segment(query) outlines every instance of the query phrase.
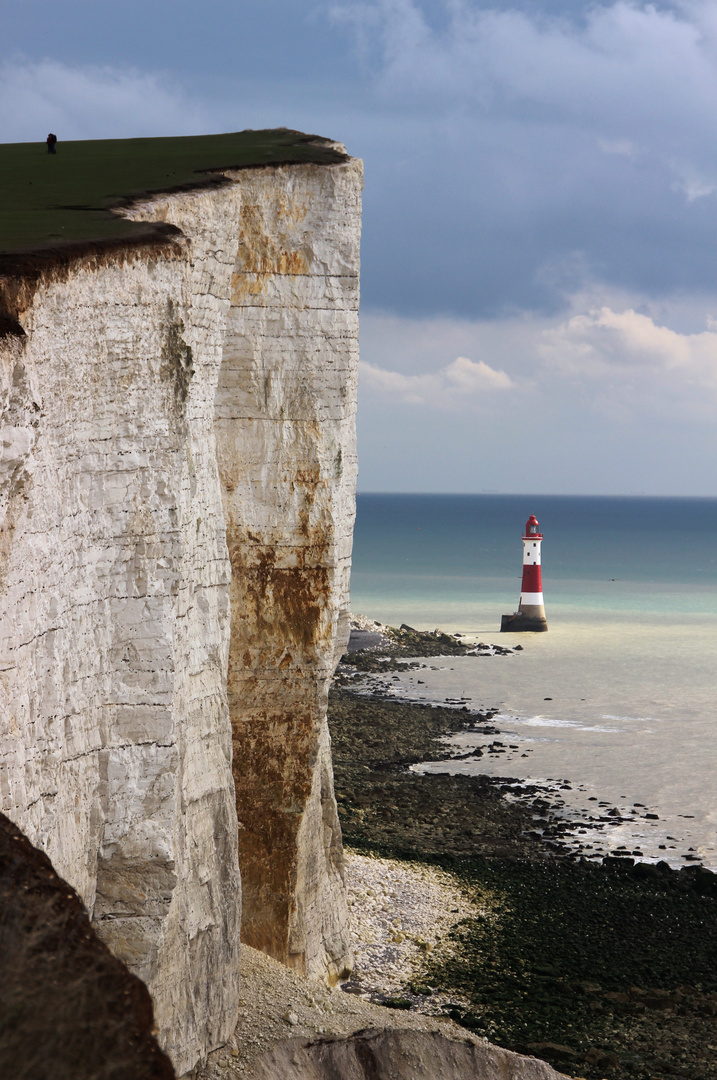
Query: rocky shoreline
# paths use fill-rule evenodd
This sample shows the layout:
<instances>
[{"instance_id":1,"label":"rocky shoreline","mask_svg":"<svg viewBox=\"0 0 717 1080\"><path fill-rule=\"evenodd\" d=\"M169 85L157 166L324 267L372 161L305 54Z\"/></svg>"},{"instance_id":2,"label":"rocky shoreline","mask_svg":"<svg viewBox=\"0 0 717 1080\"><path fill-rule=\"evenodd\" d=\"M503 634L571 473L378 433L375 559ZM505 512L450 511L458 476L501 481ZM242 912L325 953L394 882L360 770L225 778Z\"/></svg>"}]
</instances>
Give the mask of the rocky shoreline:
<instances>
[{"instance_id":1,"label":"rocky shoreline","mask_svg":"<svg viewBox=\"0 0 717 1080\"><path fill-rule=\"evenodd\" d=\"M405 627L342 659L329 707L337 794L345 844L359 852L422 863L448 875L472 907L471 915L457 914L443 949L427 952L420 968L399 987L391 980L382 997L407 1010L444 1014L506 1048L541 1057L567 1073L591 1080L627 1076L640 1080L713 1080L717 1075L717 877L697 865L673 871L666 865L636 861L631 854L590 861L576 844L577 824L563 818L559 781L550 792L496 777L420 773L423 763L454 755L445 740L463 731L477 732L487 740L487 752L501 752L491 722L494 712L472 713L460 704L433 707L392 697L390 672L448 652L440 631L427 636ZM346 989L381 1001L380 971L365 975L360 960ZM451 645L465 655L477 645L454 637ZM475 655L497 655L485 642ZM600 806L596 819L616 816Z\"/></svg>"},{"instance_id":2,"label":"rocky shoreline","mask_svg":"<svg viewBox=\"0 0 717 1080\"><path fill-rule=\"evenodd\" d=\"M522 653L522 645L508 648L500 644L472 640L469 635L451 635L439 630L423 632L404 625L397 629L381 625L360 616L353 621L348 653L343 656L333 680L333 689L349 689L360 695L427 708L438 706L446 712L446 726L439 736L431 736L427 750L408 767L419 774L485 775L485 781L495 784L505 798L521 804L532 813L531 835L558 854L574 854L599 863L606 857L669 863L673 867L689 864L702 865L701 857L688 838L670 835L654 809L644 804L608 801L588 794L584 785L565 778L526 779L522 768L519 777L509 775L518 758L528 758L533 748L515 740L514 732L504 730L505 718L497 707L481 711L469 710L469 698L451 698L427 703L424 698L408 698L423 681L417 674L426 669L436 670L455 656L473 656L485 659ZM481 759L491 763L491 768L482 771L479 764ZM399 675L412 672L407 684Z\"/></svg>"}]
</instances>

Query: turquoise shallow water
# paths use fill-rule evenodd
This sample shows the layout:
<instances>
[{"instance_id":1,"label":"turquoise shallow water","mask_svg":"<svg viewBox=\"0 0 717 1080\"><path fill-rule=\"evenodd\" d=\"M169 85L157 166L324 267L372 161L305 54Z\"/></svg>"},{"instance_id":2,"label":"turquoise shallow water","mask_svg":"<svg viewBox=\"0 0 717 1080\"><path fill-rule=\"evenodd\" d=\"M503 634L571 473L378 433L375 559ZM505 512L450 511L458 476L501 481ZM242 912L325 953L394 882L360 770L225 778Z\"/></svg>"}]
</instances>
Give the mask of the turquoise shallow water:
<instances>
[{"instance_id":1,"label":"turquoise shallow water","mask_svg":"<svg viewBox=\"0 0 717 1080\"><path fill-rule=\"evenodd\" d=\"M689 848L709 866L717 866L717 708L714 701L717 664L717 500L361 495L358 502L352 582L352 610L393 625L405 622L422 629L442 628L476 635L479 640L523 645L523 652L507 657L449 659L401 679L396 692L428 700L463 697L469 705L501 708L499 724L515 749L502 758L454 764L453 769L536 779L561 778L574 784L567 802L584 806L591 795L624 809L639 801L659 815L659 822L607 830L603 847L629 846L679 864ZM538 515L543 533L543 583L550 631L546 634L499 635L500 615L515 610L520 590L522 528L530 512Z\"/></svg>"}]
</instances>

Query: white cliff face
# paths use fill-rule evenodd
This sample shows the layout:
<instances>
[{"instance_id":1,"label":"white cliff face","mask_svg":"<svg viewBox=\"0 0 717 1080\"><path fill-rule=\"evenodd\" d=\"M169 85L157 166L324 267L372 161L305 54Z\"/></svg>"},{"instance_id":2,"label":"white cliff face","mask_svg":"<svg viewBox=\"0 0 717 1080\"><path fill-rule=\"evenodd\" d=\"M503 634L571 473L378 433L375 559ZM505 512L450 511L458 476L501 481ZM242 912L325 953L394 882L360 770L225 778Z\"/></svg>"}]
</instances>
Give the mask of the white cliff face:
<instances>
[{"instance_id":1,"label":"white cliff face","mask_svg":"<svg viewBox=\"0 0 717 1080\"><path fill-rule=\"evenodd\" d=\"M294 800L283 811L295 825L295 873L288 883L286 913L310 970L331 971L346 963L345 900L322 701L338 638L338 612L345 602L353 508L355 328L360 172L353 164L242 170L226 188L156 198L132 210L131 217L174 222L185 236L171 247L79 259L64 272L45 272L19 317L27 336L0 338L0 807L49 855L58 871L80 892L107 944L151 987L161 1039L180 1075L232 1033L237 1012L240 891L234 775L252 777L257 769L252 742L232 734L226 688L231 639L231 701L240 695L251 719L253 736L275 753L275 721L260 722L266 694L257 672L274 667L279 629L241 598L252 594L254 575L255 535L274 566L322 564L327 584L300 680L283 696L285 708L303 719L309 694L312 720L285 727L286 751L302 772L302 782L274 794ZM272 190L262 234L267 245L284 243L283 194L303 189L308 246L317 245L311 280L324 321L304 321L305 340L294 339L293 270L279 262L244 306L240 267L258 190ZM273 392L265 380L249 411L246 379L231 387L243 333L255 342L259 375L262 341L271 341ZM298 483L310 453L313 485L323 493L305 513L290 512L282 493ZM344 286L334 281L343 219L351 259ZM304 417L292 403L313 396L317 437L311 452ZM353 338L337 392L335 339ZM318 527L328 536L320 558L307 541ZM240 813L263 815L265 803L241 804ZM310 355L311 380L295 381ZM270 294L277 298L271 310L261 304ZM274 864L258 871L274 880ZM321 301L322 279L331 301Z\"/></svg>"},{"instance_id":2,"label":"white cliff face","mask_svg":"<svg viewBox=\"0 0 717 1080\"><path fill-rule=\"evenodd\" d=\"M238 993L239 881L225 685L228 642L228 562L218 489L213 437L213 402L227 301L211 293L212 270L207 258L201 271L180 257L76 267L64 280L40 284L27 317L25 349L14 342L4 365L12 402L23 394L24 427L15 422L7 439L11 480L3 531L4 562L0 590L0 693L2 697L2 807L49 855L58 871L80 892L106 942L151 987L162 1041L181 1074L205 1046L215 1046L230 1034Z\"/></svg>"}]
</instances>

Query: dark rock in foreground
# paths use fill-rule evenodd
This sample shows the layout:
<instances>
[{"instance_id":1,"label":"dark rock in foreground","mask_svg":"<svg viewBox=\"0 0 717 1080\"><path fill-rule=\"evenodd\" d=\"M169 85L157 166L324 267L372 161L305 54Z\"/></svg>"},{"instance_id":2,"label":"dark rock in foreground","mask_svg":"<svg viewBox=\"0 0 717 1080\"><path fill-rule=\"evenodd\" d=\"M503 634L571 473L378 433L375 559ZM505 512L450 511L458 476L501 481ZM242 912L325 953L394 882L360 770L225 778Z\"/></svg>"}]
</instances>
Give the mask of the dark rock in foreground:
<instances>
[{"instance_id":1,"label":"dark rock in foreground","mask_svg":"<svg viewBox=\"0 0 717 1080\"><path fill-rule=\"evenodd\" d=\"M110 952L93 931L86 910L76 893L55 871L46 855L34 847L14 824L0 814L0 1077L9 1080L173 1080L175 1072L153 1035L153 1008L148 989Z\"/></svg>"}]
</instances>

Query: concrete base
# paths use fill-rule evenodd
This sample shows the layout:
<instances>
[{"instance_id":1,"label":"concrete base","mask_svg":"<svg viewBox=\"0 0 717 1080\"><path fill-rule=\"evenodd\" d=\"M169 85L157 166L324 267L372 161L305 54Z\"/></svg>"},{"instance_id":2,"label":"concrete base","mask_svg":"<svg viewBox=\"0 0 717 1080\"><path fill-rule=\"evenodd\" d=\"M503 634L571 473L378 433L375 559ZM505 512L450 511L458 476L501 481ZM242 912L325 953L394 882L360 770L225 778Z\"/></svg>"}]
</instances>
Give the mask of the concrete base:
<instances>
[{"instance_id":1,"label":"concrete base","mask_svg":"<svg viewBox=\"0 0 717 1080\"><path fill-rule=\"evenodd\" d=\"M538 616L528 615L522 612L518 612L510 615L502 615L500 632L545 632L549 629L545 616Z\"/></svg>"}]
</instances>

